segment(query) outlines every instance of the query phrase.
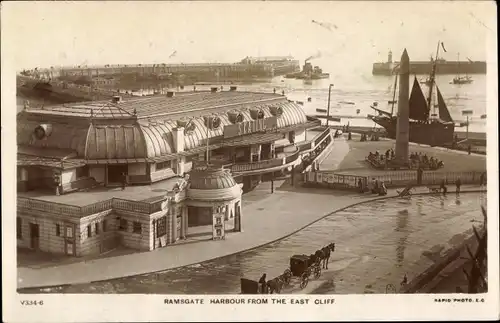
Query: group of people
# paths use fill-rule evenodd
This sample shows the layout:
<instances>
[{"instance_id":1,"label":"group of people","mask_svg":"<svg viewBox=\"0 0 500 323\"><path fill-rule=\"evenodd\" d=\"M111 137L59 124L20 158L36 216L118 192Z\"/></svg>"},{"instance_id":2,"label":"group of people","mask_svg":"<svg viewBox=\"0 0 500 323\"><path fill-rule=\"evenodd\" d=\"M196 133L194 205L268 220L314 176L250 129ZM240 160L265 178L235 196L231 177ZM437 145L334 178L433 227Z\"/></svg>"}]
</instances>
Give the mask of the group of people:
<instances>
[{"instance_id":1,"label":"group of people","mask_svg":"<svg viewBox=\"0 0 500 323\"><path fill-rule=\"evenodd\" d=\"M385 168L388 162L389 162L395 158L395 153L393 149L391 148L386 151L385 154L379 153L379 151L374 152L376 153L369 152L369 155L367 156L367 160L370 164L376 168Z\"/></svg>"},{"instance_id":2,"label":"group of people","mask_svg":"<svg viewBox=\"0 0 500 323\"><path fill-rule=\"evenodd\" d=\"M367 187L365 187L361 178L359 178L357 183L358 189L360 193L370 192L372 194L378 194L379 196L383 196L387 195L387 188L384 182L382 181L379 182L377 179L373 178L372 177L372 181L368 183Z\"/></svg>"},{"instance_id":3,"label":"group of people","mask_svg":"<svg viewBox=\"0 0 500 323\"><path fill-rule=\"evenodd\" d=\"M417 153L411 153L410 156L410 161L414 167L411 168L418 168L434 170L444 167L444 162L434 157L428 157L427 154L423 154L421 152Z\"/></svg>"},{"instance_id":4,"label":"group of people","mask_svg":"<svg viewBox=\"0 0 500 323\"><path fill-rule=\"evenodd\" d=\"M411 153L409 157L410 167L411 169L434 170L444 167L444 162L436 158L419 152L417 153ZM385 150L385 153L379 153L378 151L370 152L366 159L373 167L382 169L387 167L389 163L395 159L395 152L393 148Z\"/></svg>"},{"instance_id":5,"label":"group of people","mask_svg":"<svg viewBox=\"0 0 500 323\"><path fill-rule=\"evenodd\" d=\"M368 139L368 135L366 133L362 133L364 134L361 134L361 138L360 141L363 142L367 141ZM379 135L377 134L372 134L370 138L371 141L378 141L379 139Z\"/></svg>"}]
</instances>

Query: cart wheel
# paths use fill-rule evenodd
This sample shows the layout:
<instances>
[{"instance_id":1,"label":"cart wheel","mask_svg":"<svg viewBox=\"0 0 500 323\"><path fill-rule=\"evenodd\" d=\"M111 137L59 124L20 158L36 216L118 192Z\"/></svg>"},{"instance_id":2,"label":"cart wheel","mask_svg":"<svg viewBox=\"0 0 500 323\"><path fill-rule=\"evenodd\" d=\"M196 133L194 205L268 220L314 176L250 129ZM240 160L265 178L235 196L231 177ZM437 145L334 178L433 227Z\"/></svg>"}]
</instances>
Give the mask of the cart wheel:
<instances>
[{"instance_id":1,"label":"cart wheel","mask_svg":"<svg viewBox=\"0 0 500 323\"><path fill-rule=\"evenodd\" d=\"M303 289L308 285L309 277L305 272L302 276L300 284L300 288Z\"/></svg>"},{"instance_id":2,"label":"cart wheel","mask_svg":"<svg viewBox=\"0 0 500 323\"><path fill-rule=\"evenodd\" d=\"M314 270L314 276L317 280L321 275L321 268L320 266L316 266Z\"/></svg>"}]
</instances>

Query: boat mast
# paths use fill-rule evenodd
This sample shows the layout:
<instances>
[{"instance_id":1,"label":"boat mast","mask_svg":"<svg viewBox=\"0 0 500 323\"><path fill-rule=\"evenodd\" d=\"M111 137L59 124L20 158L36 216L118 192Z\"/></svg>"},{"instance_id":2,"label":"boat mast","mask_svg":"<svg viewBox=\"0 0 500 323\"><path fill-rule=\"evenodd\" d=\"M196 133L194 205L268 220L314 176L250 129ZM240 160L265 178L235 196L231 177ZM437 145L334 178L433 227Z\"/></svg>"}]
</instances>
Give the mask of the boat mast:
<instances>
[{"instance_id":1,"label":"boat mast","mask_svg":"<svg viewBox=\"0 0 500 323\"><path fill-rule=\"evenodd\" d=\"M428 108L429 110L431 107L431 103L432 99L433 89L435 81L435 76L438 58L439 53L439 49L440 41L438 41L435 59L434 58L434 63L432 66L432 70L431 72L429 82L430 80L429 88L429 92L427 100Z\"/></svg>"},{"instance_id":2,"label":"boat mast","mask_svg":"<svg viewBox=\"0 0 500 323\"><path fill-rule=\"evenodd\" d=\"M457 79L460 79L460 56L458 52L457 55Z\"/></svg>"},{"instance_id":3,"label":"boat mast","mask_svg":"<svg viewBox=\"0 0 500 323\"><path fill-rule=\"evenodd\" d=\"M395 77L394 89L393 93L393 97L391 111L391 118L393 115L394 108L395 102L395 98L397 86L398 74L396 74Z\"/></svg>"}]
</instances>

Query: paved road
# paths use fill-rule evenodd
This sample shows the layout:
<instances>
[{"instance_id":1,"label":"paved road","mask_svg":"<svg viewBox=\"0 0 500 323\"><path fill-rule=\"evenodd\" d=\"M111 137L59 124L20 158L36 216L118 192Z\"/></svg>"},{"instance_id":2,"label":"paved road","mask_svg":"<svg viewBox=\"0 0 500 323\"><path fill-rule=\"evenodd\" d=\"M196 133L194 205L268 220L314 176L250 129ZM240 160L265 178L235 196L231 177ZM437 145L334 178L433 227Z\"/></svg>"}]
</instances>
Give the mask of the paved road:
<instances>
[{"instance_id":1,"label":"paved road","mask_svg":"<svg viewBox=\"0 0 500 323\"><path fill-rule=\"evenodd\" d=\"M305 290L301 291L295 283L287 292L348 294L353 293L384 293L388 283L398 286L404 274L410 279L432 264L446 249L463 241L466 232L470 234L473 223L482 219L480 206L485 200L485 194L469 193L457 198L453 193L446 197L438 196L415 196L410 200L395 199L383 200L356 206L334 214L279 242L250 251L178 269L167 270L161 273L148 274L102 282L38 290L43 292L98 293L158 293L181 294L234 294L240 292L240 278L245 277L257 280L264 271L271 278L280 274L288 267L289 257L295 254L309 254L333 240L337 243L337 249L333 255L329 267L317 281L313 279Z\"/></svg>"}]
</instances>

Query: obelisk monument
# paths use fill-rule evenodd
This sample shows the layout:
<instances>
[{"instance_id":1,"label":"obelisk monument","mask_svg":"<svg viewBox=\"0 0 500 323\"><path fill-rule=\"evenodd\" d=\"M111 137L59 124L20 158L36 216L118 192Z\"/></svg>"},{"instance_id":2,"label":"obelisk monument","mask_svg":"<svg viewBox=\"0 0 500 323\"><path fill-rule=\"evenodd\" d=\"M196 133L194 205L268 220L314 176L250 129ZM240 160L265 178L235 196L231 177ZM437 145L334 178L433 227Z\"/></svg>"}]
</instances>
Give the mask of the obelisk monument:
<instances>
[{"instance_id":1,"label":"obelisk monument","mask_svg":"<svg viewBox=\"0 0 500 323\"><path fill-rule=\"evenodd\" d=\"M409 93L410 71L410 59L405 48L400 59L399 74L399 93L398 102L397 125L396 134L395 161L401 165L408 165L409 155Z\"/></svg>"}]
</instances>

